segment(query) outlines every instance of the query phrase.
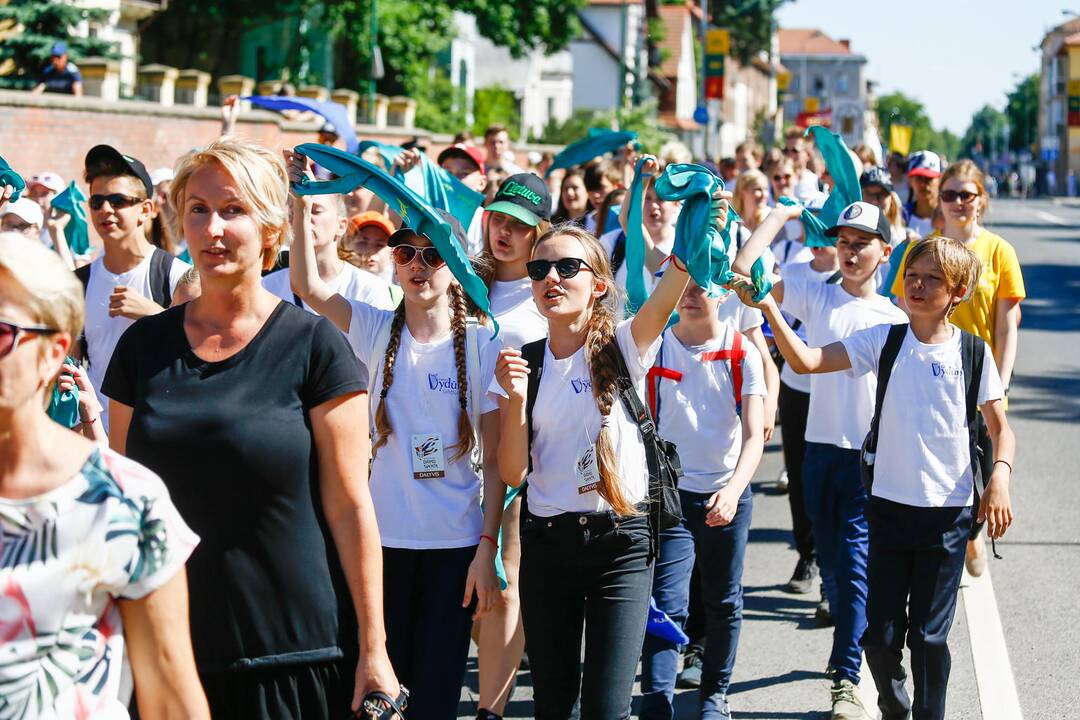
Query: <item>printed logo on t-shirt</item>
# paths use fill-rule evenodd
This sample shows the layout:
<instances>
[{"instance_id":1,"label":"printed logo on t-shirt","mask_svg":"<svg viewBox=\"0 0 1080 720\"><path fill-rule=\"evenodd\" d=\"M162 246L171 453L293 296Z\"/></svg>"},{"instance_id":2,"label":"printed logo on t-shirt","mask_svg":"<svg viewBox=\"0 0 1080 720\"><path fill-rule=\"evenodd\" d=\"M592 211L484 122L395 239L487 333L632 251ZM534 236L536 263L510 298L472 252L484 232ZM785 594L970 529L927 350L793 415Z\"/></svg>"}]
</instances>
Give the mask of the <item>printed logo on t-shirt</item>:
<instances>
[{"instance_id":1,"label":"printed logo on t-shirt","mask_svg":"<svg viewBox=\"0 0 1080 720\"><path fill-rule=\"evenodd\" d=\"M576 395L586 392L591 392L591 380L587 378L575 378L571 380L571 385Z\"/></svg>"},{"instance_id":2,"label":"printed logo on t-shirt","mask_svg":"<svg viewBox=\"0 0 1080 720\"><path fill-rule=\"evenodd\" d=\"M449 377L441 377L436 373L429 373L428 376L429 389L445 393L457 393L459 385L456 379Z\"/></svg>"},{"instance_id":3,"label":"printed logo on t-shirt","mask_svg":"<svg viewBox=\"0 0 1080 720\"><path fill-rule=\"evenodd\" d=\"M958 377L962 375L962 367L956 367L936 362L932 362L931 364L934 377L946 378L947 377Z\"/></svg>"}]
</instances>

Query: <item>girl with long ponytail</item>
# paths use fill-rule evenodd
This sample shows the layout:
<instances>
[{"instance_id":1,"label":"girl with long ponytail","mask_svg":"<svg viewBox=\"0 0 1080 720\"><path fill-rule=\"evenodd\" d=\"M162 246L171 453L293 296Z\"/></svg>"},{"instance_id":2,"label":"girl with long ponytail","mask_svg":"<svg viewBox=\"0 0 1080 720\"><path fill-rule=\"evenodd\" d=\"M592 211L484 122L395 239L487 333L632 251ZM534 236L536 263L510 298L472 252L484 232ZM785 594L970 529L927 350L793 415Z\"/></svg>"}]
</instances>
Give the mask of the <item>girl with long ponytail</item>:
<instances>
[{"instance_id":1,"label":"girl with long ponytail","mask_svg":"<svg viewBox=\"0 0 1080 720\"><path fill-rule=\"evenodd\" d=\"M522 512L521 600L534 689L534 713L539 720L569 717L579 695L582 720L626 718L645 629L653 569L653 551L647 510L648 476L645 448L637 426L618 398L619 361L625 362L633 388L642 397L646 375L656 355L660 336L690 277L680 261L672 259L656 289L634 318L617 323L615 313L615 287L606 253L592 234L561 224L537 239L528 268L534 300L548 321L549 335L542 347L543 367L530 367L518 350L503 349L496 373L501 390L499 464L502 479L514 488L529 480ZM540 373L531 416L527 416L529 373ZM580 671L582 631L585 636L585 663ZM720 202L719 223L726 221L726 202Z\"/></svg>"},{"instance_id":2,"label":"girl with long ponytail","mask_svg":"<svg viewBox=\"0 0 1080 720\"><path fill-rule=\"evenodd\" d=\"M455 716L466 665L472 621L490 611L498 599L499 586L495 571L495 554L505 492L495 459L499 428L496 397L489 393L500 346L484 326L469 330L466 294L429 238L402 227L388 239L403 298L395 311L386 310L336 294L318 277L305 197L293 197L293 249L290 265L293 292L344 332L355 354L368 371L373 410L371 493L383 546L384 606L388 653L398 678L411 692L408 707L409 720L440 720ZM288 152L291 182L304 176L306 159ZM458 222L445 213L457 242L464 246L465 234ZM482 439L482 478L473 465L473 450ZM478 375L470 373L469 346L476 347Z\"/></svg>"}]
</instances>

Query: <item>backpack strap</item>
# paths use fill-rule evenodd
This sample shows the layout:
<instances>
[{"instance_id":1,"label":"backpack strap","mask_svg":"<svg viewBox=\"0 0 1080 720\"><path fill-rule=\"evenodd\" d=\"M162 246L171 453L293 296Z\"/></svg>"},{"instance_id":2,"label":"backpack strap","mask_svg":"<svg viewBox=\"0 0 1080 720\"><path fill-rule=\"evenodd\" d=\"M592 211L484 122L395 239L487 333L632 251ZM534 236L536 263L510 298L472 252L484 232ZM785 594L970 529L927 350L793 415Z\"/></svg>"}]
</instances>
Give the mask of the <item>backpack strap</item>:
<instances>
[{"instance_id":1,"label":"backpack strap","mask_svg":"<svg viewBox=\"0 0 1080 720\"><path fill-rule=\"evenodd\" d=\"M170 253L155 247L150 260L149 277L151 299L165 310L171 306L172 296L172 289L170 280L171 270L175 257Z\"/></svg>"},{"instance_id":2,"label":"backpack strap","mask_svg":"<svg viewBox=\"0 0 1080 720\"><path fill-rule=\"evenodd\" d=\"M891 326L879 356L875 408L871 423L869 440L866 450L869 456L868 460L872 460L876 452L881 413L884 399L893 367L897 358L908 328L907 322Z\"/></svg>"},{"instance_id":3,"label":"backpack strap","mask_svg":"<svg viewBox=\"0 0 1080 720\"><path fill-rule=\"evenodd\" d=\"M984 340L966 331L961 331L961 354L966 387L966 420L971 451L971 464L976 494L976 502L984 495L986 478L982 477L981 467L977 457L978 428L979 420L977 404L985 356Z\"/></svg>"},{"instance_id":4,"label":"backpack strap","mask_svg":"<svg viewBox=\"0 0 1080 720\"><path fill-rule=\"evenodd\" d=\"M80 267L75 269L74 273L82 285L84 297L86 297L91 274L92 263ZM81 357L88 368L89 365L89 356L88 345L85 333L85 324L77 340Z\"/></svg>"},{"instance_id":5,"label":"backpack strap","mask_svg":"<svg viewBox=\"0 0 1080 720\"><path fill-rule=\"evenodd\" d=\"M532 417L540 382L542 376L547 338L525 344L521 349L523 359L527 362L530 372L527 379L526 414L528 441L528 470L531 474L533 468L532 463L533 426Z\"/></svg>"},{"instance_id":6,"label":"backpack strap","mask_svg":"<svg viewBox=\"0 0 1080 720\"><path fill-rule=\"evenodd\" d=\"M612 278L614 277L625 262L626 244L626 232L620 229L619 234L616 236L610 261Z\"/></svg>"},{"instance_id":7,"label":"backpack strap","mask_svg":"<svg viewBox=\"0 0 1080 720\"><path fill-rule=\"evenodd\" d=\"M746 355L743 345L742 333L732 329L733 337L731 346L725 350L704 352L701 357L702 361L726 360L730 362L730 368L735 399L736 414L741 417L742 379L742 363Z\"/></svg>"},{"instance_id":8,"label":"backpack strap","mask_svg":"<svg viewBox=\"0 0 1080 720\"><path fill-rule=\"evenodd\" d=\"M667 330L661 336L661 343L654 366L648 370L646 382L647 398L650 411L654 419L658 424L660 407L659 384L661 379L669 379L679 383L683 377L682 373L663 366L664 340Z\"/></svg>"}]
</instances>

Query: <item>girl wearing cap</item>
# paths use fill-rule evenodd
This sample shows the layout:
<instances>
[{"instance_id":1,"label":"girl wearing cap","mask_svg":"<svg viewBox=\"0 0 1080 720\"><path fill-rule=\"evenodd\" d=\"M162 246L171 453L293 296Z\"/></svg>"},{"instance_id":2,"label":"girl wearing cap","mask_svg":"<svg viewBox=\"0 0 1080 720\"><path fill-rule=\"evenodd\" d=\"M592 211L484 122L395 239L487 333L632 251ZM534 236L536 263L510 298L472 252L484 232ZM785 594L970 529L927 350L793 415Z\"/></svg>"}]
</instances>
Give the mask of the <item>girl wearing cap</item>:
<instances>
[{"instance_id":1,"label":"girl wearing cap","mask_svg":"<svg viewBox=\"0 0 1080 720\"><path fill-rule=\"evenodd\" d=\"M85 307L80 284L56 256L37 242L8 232L0 238L0 535L4 536L0 628L4 651L0 667L0 688L5 714L23 718L128 717L121 679L125 657L130 663L136 687L135 701L146 716L210 718L194 664L188 628L185 562L199 541L180 516L160 478L147 469L60 426L46 415L46 392L51 388L81 327Z\"/></svg>"},{"instance_id":2,"label":"girl wearing cap","mask_svg":"<svg viewBox=\"0 0 1080 720\"><path fill-rule=\"evenodd\" d=\"M500 325L500 338L504 346L516 349L548 335L548 322L534 301L526 266L537 238L550 230L550 197L545 183L536 175L524 173L509 177L503 182L484 215L484 252L480 259L489 269L487 281L491 312ZM520 613L518 578L520 558L520 503L516 490L508 493L502 521L501 551L507 586L492 611L480 621L477 635L479 670L478 719L489 720L502 716L524 649L525 640Z\"/></svg>"},{"instance_id":3,"label":"girl wearing cap","mask_svg":"<svg viewBox=\"0 0 1080 720\"><path fill-rule=\"evenodd\" d=\"M279 157L248 141L228 136L182 158L170 194L200 276L201 296L135 323L119 341L104 382L113 412L111 446L159 472L184 518L203 539L188 564L195 657L214 717L325 718L345 715L375 688L396 695L399 690L385 649L378 530L367 481L366 385L346 342L332 324L279 299L261 286L261 271L271 266L288 229L286 171Z\"/></svg>"},{"instance_id":4,"label":"girl wearing cap","mask_svg":"<svg viewBox=\"0 0 1080 720\"><path fill-rule=\"evenodd\" d=\"M904 208L904 221L919 237L927 237L933 233L933 215L939 201L938 195L941 181L941 158L931 151L919 151L909 156L907 174L910 185L910 196Z\"/></svg>"},{"instance_id":5,"label":"girl wearing cap","mask_svg":"<svg viewBox=\"0 0 1080 720\"><path fill-rule=\"evenodd\" d=\"M294 256L289 264L294 288L315 310L338 326L368 373L375 398L371 414L373 429L371 489L383 547L383 587L388 651L398 677L410 691L408 717L440 720L455 716L467 660L471 623L498 602L499 586L495 571L495 555L505 492L493 454L499 443L497 401L486 392L492 382L499 346L485 327L468 328L466 294L429 238L402 227L389 240L404 298L393 312L341 296L326 285L317 272L309 197L292 197ZM306 159L285 150L291 181L304 177ZM483 480L474 466L471 453L479 444L483 449ZM464 230L447 213L457 243L464 244ZM477 352L478 377L471 370L470 352Z\"/></svg>"},{"instance_id":6,"label":"girl wearing cap","mask_svg":"<svg viewBox=\"0 0 1080 720\"><path fill-rule=\"evenodd\" d=\"M376 276L391 285L391 292L397 296L394 300L400 300L400 288L393 284L394 268L390 250L387 243L395 228L386 216L379 212L368 211L350 218L348 228L340 243L342 251L348 256L348 260L357 267Z\"/></svg>"},{"instance_id":7,"label":"girl wearing cap","mask_svg":"<svg viewBox=\"0 0 1080 720\"><path fill-rule=\"evenodd\" d=\"M528 268L535 302L549 322L549 336L542 349L543 368L530 368L518 350L503 349L498 368L502 428L498 463L505 482L516 488L528 478L527 501L522 510L522 608L535 693L535 717L541 720L569 717L579 696L582 719L627 717L645 625L652 582L653 559L650 525L645 513L648 484L645 450L638 428L621 403L615 389L620 359L626 364L637 394L643 395L645 377L656 355L661 333L689 279L681 262L672 260L655 290L634 318L617 323L614 302L615 288L606 253L592 235L577 227L561 224L543 235L534 247ZM531 417L527 418L528 374L537 373L537 391ZM716 224L722 226L726 218L726 203L721 202ZM586 647L583 672L579 671L583 629Z\"/></svg>"}]
</instances>

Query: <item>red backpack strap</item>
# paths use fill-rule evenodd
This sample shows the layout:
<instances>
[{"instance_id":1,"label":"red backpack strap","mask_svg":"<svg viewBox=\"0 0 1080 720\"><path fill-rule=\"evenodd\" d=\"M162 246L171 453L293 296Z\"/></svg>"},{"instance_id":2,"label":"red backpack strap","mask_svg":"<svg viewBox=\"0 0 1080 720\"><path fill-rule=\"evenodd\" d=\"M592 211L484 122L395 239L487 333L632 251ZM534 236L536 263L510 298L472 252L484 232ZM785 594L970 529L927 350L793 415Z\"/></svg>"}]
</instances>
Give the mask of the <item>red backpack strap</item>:
<instances>
[{"instance_id":1,"label":"red backpack strap","mask_svg":"<svg viewBox=\"0 0 1080 720\"><path fill-rule=\"evenodd\" d=\"M656 416L657 410L657 397L660 380L666 378L677 382L681 381L683 374L677 371L659 366L654 366L648 371L647 378L647 389L649 408L655 420L659 420Z\"/></svg>"},{"instance_id":2,"label":"red backpack strap","mask_svg":"<svg viewBox=\"0 0 1080 720\"><path fill-rule=\"evenodd\" d=\"M701 355L702 361L728 360L730 364L736 411L737 415L741 415L742 382L743 378L742 363L746 353L743 347L743 334L734 330L734 335L731 347L725 350L705 352Z\"/></svg>"}]
</instances>

